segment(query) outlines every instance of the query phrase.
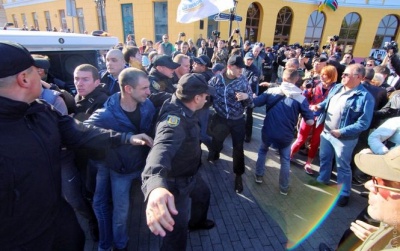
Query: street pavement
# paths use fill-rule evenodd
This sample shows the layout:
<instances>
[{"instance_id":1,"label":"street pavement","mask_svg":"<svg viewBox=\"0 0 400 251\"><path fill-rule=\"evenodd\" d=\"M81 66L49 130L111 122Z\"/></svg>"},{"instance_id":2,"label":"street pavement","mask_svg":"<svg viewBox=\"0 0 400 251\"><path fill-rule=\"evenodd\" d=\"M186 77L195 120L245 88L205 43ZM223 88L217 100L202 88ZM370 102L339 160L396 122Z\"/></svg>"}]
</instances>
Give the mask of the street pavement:
<instances>
[{"instance_id":1,"label":"street pavement","mask_svg":"<svg viewBox=\"0 0 400 251\"><path fill-rule=\"evenodd\" d=\"M208 218L214 220L216 225L213 229L189 232L187 251L258 250L290 250L303 251L318 250L319 243L323 242L332 248L338 243L343 233L354 219L367 205L367 199L358 195L365 188L353 186L353 190L348 207L335 207L338 191L335 181L334 171L331 180L332 185L325 187L316 187L309 184L317 177L308 175L302 170L306 157L298 153L291 164L290 189L287 196L279 194L279 154L273 150L269 150L266 170L262 184L255 184L254 179L255 164L257 157L257 152L261 139L261 129L265 112L265 108L256 108L253 113L254 119L252 142L245 143L246 171L243 176L244 190L242 194L236 194L234 190L234 174L232 168L232 155L231 138L227 137L219 160L212 163L207 161L208 150L203 146L202 165L200 169L201 174L210 187L211 193L211 202ZM159 250L161 239L150 232L146 224L145 213L145 206L140 188L140 182L136 181L132 186L131 197L132 204L129 222L129 241L128 250ZM85 251L97 250L97 245L90 238L85 221L79 220L86 233L87 239ZM319 170L317 158L313 166L313 170Z\"/></svg>"}]
</instances>

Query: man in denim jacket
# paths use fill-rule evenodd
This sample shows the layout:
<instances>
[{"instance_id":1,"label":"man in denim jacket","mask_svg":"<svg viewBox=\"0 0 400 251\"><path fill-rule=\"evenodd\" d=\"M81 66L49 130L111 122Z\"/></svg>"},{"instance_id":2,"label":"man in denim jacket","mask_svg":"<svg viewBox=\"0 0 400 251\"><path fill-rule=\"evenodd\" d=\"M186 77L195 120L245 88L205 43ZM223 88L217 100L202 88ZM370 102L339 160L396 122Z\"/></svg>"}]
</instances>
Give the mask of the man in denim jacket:
<instances>
[{"instance_id":1,"label":"man in denim jacket","mask_svg":"<svg viewBox=\"0 0 400 251\"><path fill-rule=\"evenodd\" d=\"M324 128L321 135L320 152L320 173L316 182L327 184L329 183L332 167L333 156L335 159L338 173L337 178L338 185L342 185L338 205L342 207L348 204L351 189L352 173L350 165L353 150L356 145L361 132L368 129L372 119L374 107L374 99L370 93L360 84L365 75L365 67L359 64L354 64L347 66L342 76L342 83L335 86L330 92L328 98L319 104L311 106L311 109L315 111L321 109L322 112L317 121L317 126L324 123Z\"/></svg>"}]
</instances>

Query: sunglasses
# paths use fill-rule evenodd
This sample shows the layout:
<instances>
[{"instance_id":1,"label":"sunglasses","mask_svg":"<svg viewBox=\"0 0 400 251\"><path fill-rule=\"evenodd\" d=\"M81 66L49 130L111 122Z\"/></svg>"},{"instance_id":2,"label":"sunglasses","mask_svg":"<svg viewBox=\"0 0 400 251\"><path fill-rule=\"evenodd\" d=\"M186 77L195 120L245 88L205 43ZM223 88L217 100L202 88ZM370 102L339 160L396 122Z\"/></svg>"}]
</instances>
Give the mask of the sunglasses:
<instances>
[{"instance_id":1,"label":"sunglasses","mask_svg":"<svg viewBox=\"0 0 400 251\"><path fill-rule=\"evenodd\" d=\"M366 64L366 66L374 66L371 64Z\"/></svg>"},{"instance_id":2,"label":"sunglasses","mask_svg":"<svg viewBox=\"0 0 400 251\"><path fill-rule=\"evenodd\" d=\"M374 187L374 191L375 193L379 193L379 188L395 192L400 193L400 189L399 188L395 188L382 185L379 185L378 180L377 181L376 177L372 177L372 179Z\"/></svg>"}]
</instances>

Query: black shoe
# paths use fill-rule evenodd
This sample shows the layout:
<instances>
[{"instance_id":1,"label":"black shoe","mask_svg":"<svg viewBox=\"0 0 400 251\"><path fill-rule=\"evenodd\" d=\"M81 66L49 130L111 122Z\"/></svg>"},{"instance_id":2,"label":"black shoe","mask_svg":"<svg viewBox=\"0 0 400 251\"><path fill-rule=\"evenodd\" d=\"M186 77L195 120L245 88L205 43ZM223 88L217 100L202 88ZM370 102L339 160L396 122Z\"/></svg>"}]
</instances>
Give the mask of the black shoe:
<instances>
[{"instance_id":1,"label":"black shoe","mask_svg":"<svg viewBox=\"0 0 400 251\"><path fill-rule=\"evenodd\" d=\"M345 207L348 203L349 201L349 196L340 196L337 202L337 206L341 207Z\"/></svg>"},{"instance_id":2,"label":"black shoe","mask_svg":"<svg viewBox=\"0 0 400 251\"><path fill-rule=\"evenodd\" d=\"M189 221L188 227L189 231L204 230L208 230L214 227L215 225L214 221L207 219L206 221L196 224L191 224Z\"/></svg>"},{"instance_id":3,"label":"black shoe","mask_svg":"<svg viewBox=\"0 0 400 251\"><path fill-rule=\"evenodd\" d=\"M244 140L244 142L248 143L251 142L251 137L247 137L247 135Z\"/></svg>"},{"instance_id":4,"label":"black shoe","mask_svg":"<svg viewBox=\"0 0 400 251\"><path fill-rule=\"evenodd\" d=\"M91 219L93 220L89 220L88 224L89 230L91 237L94 242L98 242L99 240L99 231L98 224L96 219Z\"/></svg>"},{"instance_id":5,"label":"black shoe","mask_svg":"<svg viewBox=\"0 0 400 251\"><path fill-rule=\"evenodd\" d=\"M212 151L210 151L208 155L207 161L211 162L214 161L218 160L220 158L220 154Z\"/></svg>"},{"instance_id":6,"label":"black shoe","mask_svg":"<svg viewBox=\"0 0 400 251\"><path fill-rule=\"evenodd\" d=\"M241 175L236 175L235 182L235 189L236 193L241 193L243 190L243 186L242 179Z\"/></svg>"},{"instance_id":7,"label":"black shoe","mask_svg":"<svg viewBox=\"0 0 400 251\"><path fill-rule=\"evenodd\" d=\"M319 251L332 251L334 250L330 248L324 243L320 243L319 247Z\"/></svg>"}]
</instances>

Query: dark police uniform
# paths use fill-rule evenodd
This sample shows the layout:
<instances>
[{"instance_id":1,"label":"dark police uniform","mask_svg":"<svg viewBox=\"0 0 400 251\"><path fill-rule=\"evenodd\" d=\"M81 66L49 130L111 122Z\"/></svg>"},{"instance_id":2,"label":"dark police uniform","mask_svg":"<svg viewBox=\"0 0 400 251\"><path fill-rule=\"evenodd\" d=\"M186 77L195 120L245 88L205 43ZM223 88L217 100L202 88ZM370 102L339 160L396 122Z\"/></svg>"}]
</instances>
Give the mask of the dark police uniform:
<instances>
[{"instance_id":1,"label":"dark police uniform","mask_svg":"<svg viewBox=\"0 0 400 251\"><path fill-rule=\"evenodd\" d=\"M186 245L188 225L189 199L192 198L191 215L190 223L206 222L210 199L210 191L200 175L197 174L201 161L200 131L198 119L194 112L185 106L174 94L171 99L165 102L161 109L153 146L146 161L146 165L142 174L143 183L142 188L146 200L153 189L161 187L168 189L174 195L176 208L180 214L172 216L175 222L174 229L172 232L168 232L164 238L161 250L186 250Z\"/></svg>"}]
</instances>

